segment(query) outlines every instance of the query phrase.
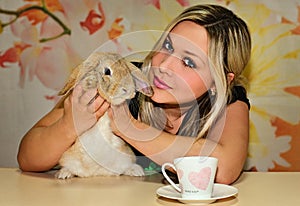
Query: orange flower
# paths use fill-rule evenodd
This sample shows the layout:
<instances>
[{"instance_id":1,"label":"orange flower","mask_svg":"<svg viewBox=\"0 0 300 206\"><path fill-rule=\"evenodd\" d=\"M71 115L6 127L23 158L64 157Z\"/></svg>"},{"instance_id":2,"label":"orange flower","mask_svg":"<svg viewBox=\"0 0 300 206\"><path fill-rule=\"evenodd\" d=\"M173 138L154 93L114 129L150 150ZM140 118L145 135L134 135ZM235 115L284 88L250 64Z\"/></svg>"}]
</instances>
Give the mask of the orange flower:
<instances>
[{"instance_id":1,"label":"orange flower","mask_svg":"<svg viewBox=\"0 0 300 206\"><path fill-rule=\"evenodd\" d=\"M97 14L95 10L91 10L88 15L84 22L80 22L81 27L88 30L90 34L92 34L99 30L101 28L102 28L105 22L105 17L103 9L101 4L99 1L98 6L98 8L100 12L100 14Z\"/></svg>"},{"instance_id":2,"label":"orange flower","mask_svg":"<svg viewBox=\"0 0 300 206\"><path fill-rule=\"evenodd\" d=\"M20 57L19 59L21 52L28 47L30 47L30 45L22 43L15 43L14 47L12 47L7 50L1 56L1 52L0 55L0 67L7 68L5 65L5 63L15 63L19 62Z\"/></svg>"},{"instance_id":3,"label":"orange flower","mask_svg":"<svg viewBox=\"0 0 300 206\"><path fill-rule=\"evenodd\" d=\"M189 0L177 0L178 3L183 7L189 6L190 5Z\"/></svg>"},{"instance_id":4,"label":"orange flower","mask_svg":"<svg viewBox=\"0 0 300 206\"><path fill-rule=\"evenodd\" d=\"M300 6L296 7L298 8L298 16L297 21L299 21L295 24L297 25L291 32L296 35L300 35ZM283 17L282 19L282 23L294 24L293 23L293 22Z\"/></svg>"},{"instance_id":5,"label":"orange flower","mask_svg":"<svg viewBox=\"0 0 300 206\"><path fill-rule=\"evenodd\" d=\"M121 35L123 33L124 29L124 25L119 24L122 22L123 18L116 18L112 25L111 29L108 32L109 39L114 39Z\"/></svg>"},{"instance_id":6,"label":"orange flower","mask_svg":"<svg viewBox=\"0 0 300 206\"><path fill-rule=\"evenodd\" d=\"M160 0L145 0L146 5L147 4L151 4L159 10L160 10Z\"/></svg>"},{"instance_id":7,"label":"orange flower","mask_svg":"<svg viewBox=\"0 0 300 206\"><path fill-rule=\"evenodd\" d=\"M293 87L288 87L284 88L285 91L289 93L299 97L300 99L300 86L297 86Z\"/></svg>"},{"instance_id":8,"label":"orange flower","mask_svg":"<svg viewBox=\"0 0 300 206\"><path fill-rule=\"evenodd\" d=\"M160 4L160 0L145 0L145 4L148 5L146 4L151 4L159 10L160 10L161 6ZM185 7L190 5L189 0L175 0L183 7Z\"/></svg>"},{"instance_id":9,"label":"orange flower","mask_svg":"<svg viewBox=\"0 0 300 206\"><path fill-rule=\"evenodd\" d=\"M300 144L299 136L300 132L300 121L296 124L292 124L288 122L285 121L279 117L275 117L272 121L272 127L273 125L276 129L276 133L275 131L276 136L280 136L287 135L292 137L290 144L291 145L291 149L287 152L281 155L290 162L292 166L288 168L278 165L277 164L273 171L300 171L300 160L299 156Z\"/></svg>"},{"instance_id":10,"label":"orange flower","mask_svg":"<svg viewBox=\"0 0 300 206\"><path fill-rule=\"evenodd\" d=\"M45 21L45 19L49 16L42 11L37 9L29 9L29 10L21 14L23 15L20 16L26 16L32 24L33 25L35 25L41 22ZM59 0L45 0L45 3L47 10L51 12L58 11L64 12L64 11L60 3L59 4ZM42 6L41 1L39 0L25 0L28 2L32 2L35 4L27 4L20 8L18 9L21 10L31 7L32 5Z\"/></svg>"}]
</instances>

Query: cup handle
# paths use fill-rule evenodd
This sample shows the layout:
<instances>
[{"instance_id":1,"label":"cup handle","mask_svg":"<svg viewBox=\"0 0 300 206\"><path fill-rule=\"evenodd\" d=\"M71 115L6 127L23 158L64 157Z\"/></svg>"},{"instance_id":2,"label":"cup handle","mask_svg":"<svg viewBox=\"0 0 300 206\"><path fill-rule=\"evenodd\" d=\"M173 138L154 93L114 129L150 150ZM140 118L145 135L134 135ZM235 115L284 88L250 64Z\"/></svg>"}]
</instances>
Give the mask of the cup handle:
<instances>
[{"instance_id":1,"label":"cup handle","mask_svg":"<svg viewBox=\"0 0 300 206\"><path fill-rule=\"evenodd\" d=\"M163 175L166 179L177 191L181 193L181 189L171 180L165 171L165 167L167 166L173 168L176 172L176 169L174 165L170 163L164 163L161 168Z\"/></svg>"}]
</instances>

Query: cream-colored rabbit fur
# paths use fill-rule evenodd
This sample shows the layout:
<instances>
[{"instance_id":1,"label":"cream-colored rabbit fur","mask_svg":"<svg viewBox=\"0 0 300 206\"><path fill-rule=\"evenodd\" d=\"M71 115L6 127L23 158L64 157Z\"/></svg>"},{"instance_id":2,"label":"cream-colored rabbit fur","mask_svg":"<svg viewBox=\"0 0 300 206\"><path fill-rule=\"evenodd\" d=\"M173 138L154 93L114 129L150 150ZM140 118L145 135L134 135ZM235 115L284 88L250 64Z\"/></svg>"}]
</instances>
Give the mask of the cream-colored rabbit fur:
<instances>
[{"instance_id":1,"label":"cream-colored rabbit fur","mask_svg":"<svg viewBox=\"0 0 300 206\"><path fill-rule=\"evenodd\" d=\"M135 163L136 158L130 147L121 139L112 133L110 126L110 120L107 114L104 114L93 127L78 137L74 144L64 153L59 161L59 163L62 168L56 173L56 177L62 179L70 178L74 176L83 177L102 175L120 175L122 174L134 176L144 176L143 169ZM122 103L127 99L133 98L136 90L144 93L150 97L153 93L151 87L147 79L137 67L123 59L120 55L113 53L94 52L81 64L73 71L65 87L60 91L59 95L69 95L76 84L80 83L85 91L91 88L97 88L99 94L112 104L117 105Z\"/></svg>"}]
</instances>

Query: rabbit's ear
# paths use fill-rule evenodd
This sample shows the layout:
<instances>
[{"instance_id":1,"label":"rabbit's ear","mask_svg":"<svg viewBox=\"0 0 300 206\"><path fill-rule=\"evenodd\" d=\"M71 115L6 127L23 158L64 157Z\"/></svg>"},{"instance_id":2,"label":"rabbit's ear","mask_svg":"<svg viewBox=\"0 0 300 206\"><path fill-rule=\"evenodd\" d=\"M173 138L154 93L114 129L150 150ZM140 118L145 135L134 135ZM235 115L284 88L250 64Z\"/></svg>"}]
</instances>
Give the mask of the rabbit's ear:
<instances>
[{"instance_id":1,"label":"rabbit's ear","mask_svg":"<svg viewBox=\"0 0 300 206\"><path fill-rule=\"evenodd\" d=\"M146 95L147 96L152 96L153 94L153 90L150 84L148 79L147 78L141 71L141 70L132 64L131 63L127 63L128 66L131 72L131 74L134 80L135 84L135 86L136 90Z\"/></svg>"},{"instance_id":2,"label":"rabbit's ear","mask_svg":"<svg viewBox=\"0 0 300 206\"><path fill-rule=\"evenodd\" d=\"M84 64L81 64L74 69L73 70L67 82L63 88L59 91L58 95L64 95L66 94L74 88L76 84L79 74L83 65Z\"/></svg>"}]
</instances>

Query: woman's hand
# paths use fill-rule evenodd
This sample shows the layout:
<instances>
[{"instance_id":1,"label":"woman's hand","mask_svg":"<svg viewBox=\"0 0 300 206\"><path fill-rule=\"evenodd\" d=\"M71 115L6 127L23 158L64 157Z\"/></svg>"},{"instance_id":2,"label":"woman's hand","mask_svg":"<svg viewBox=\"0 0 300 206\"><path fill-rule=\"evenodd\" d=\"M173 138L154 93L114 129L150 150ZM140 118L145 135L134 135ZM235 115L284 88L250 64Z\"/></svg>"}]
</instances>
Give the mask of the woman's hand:
<instances>
[{"instance_id":1,"label":"woman's hand","mask_svg":"<svg viewBox=\"0 0 300 206\"><path fill-rule=\"evenodd\" d=\"M62 119L65 122L67 128L73 128L73 135L79 136L94 125L101 116L106 112L110 105L106 100L105 100L98 94L96 89L91 89L85 92L83 90L81 85L77 85L74 89L72 93L64 102L64 113Z\"/></svg>"},{"instance_id":2,"label":"woman's hand","mask_svg":"<svg viewBox=\"0 0 300 206\"><path fill-rule=\"evenodd\" d=\"M150 141L154 139L160 135L162 131L160 131L136 119L132 116L126 103L124 103L120 105L112 105L110 109L108 111L109 116L111 120L110 125L113 132L115 134L123 139L130 144L136 141L141 142L145 142Z\"/></svg>"},{"instance_id":3,"label":"woman's hand","mask_svg":"<svg viewBox=\"0 0 300 206\"><path fill-rule=\"evenodd\" d=\"M126 103L124 103L120 105L112 105L110 109L108 110L108 114L111 120L110 125L112 130L114 134L121 137L128 136L128 133L126 136L126 134L130 128L132 128L133 123L134 125L134 121L136 121L130 113L130 112Z\"/></svg>"}]
</instances>

